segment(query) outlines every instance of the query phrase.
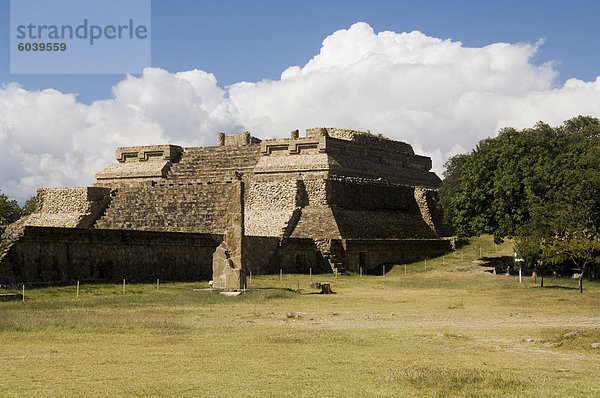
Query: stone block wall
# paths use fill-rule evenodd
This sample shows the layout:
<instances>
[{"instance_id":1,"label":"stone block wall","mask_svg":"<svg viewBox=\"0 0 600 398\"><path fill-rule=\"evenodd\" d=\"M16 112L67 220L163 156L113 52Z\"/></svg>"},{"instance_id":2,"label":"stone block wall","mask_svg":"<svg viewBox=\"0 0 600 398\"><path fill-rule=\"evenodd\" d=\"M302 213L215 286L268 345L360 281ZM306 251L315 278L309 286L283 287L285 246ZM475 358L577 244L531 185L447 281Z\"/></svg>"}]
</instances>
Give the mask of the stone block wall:
<instances>
[{"instance_id":1,"label":"stone block wall","mask_svg":"<svg viewBox=\"0 0 600 398\"><path fill-rule=\"evenodd\" d=\"M359 273L359 267L363 267L363 272L368 272L383 264L401 264L405 262L441 255L452 250L452 245L449 240L433 239L362 239L358 240L350 239L332 239L330 243L332 254L334 251L338 260L343 261L346 270ZM313 239L305 238L289 238L283 245L278 245L276 238L258 237L247 237L248 247L247 255L248 263L248 271L252 271L254 275L261 274L278 274L280 269L285 273L301 273L308 274L311 267L313 273L331 273L331 265L323 256L323 251L319 249ZM263 250L273 244L276 248L273 252Z\"/></svg>"},{"instance_id":2,"label":"stone block wall","mask_svg":"<svg viewBox=\"0 0 600 398\"><path fill-rule=\"evenodd\" d=\"M332 211L342 238L351 239L411 239L424 238L435 239L437 235L422 218L419 214L409 214L398 211L389 211L385 210L373 211L357 210L338 208L333 208Z\"/></svg>"},{"instance_id":3,"label":"stone block wall","mask_svg":"<svg viewBox=\"0 0 600 398\"><path fill-rule=\"evenodd\" d=\"M297 224L291 235L292 238L330 239L340 239L343 237L340 230L332 208L328 206L308 206L301 209L301 215Z\"/></svg>"},{"instance_id":4,"label":"stone block wall","mask_svg":"<svg viewBox=\"0 0 600 398\"><path fill-rule=\"evenodd\" d=\"M255 137L251 136L250 132L247 131L237 134L224 135L224 146L238 146L251 145L260 144L261 140Z\"/></svg>"},{"instance_id":5,"label":"stone block wall","mask_svg":"<svg viewBox=\"0 0 600 398\"><path fill-rule=\"evenodd\" d=\"M401 185L358 178L332 178L327 181L327 193L328 203L332 205L348 209L375 210L395 210L407 213L418 214L419 210L414 197L413 188Z\"/></svg>"},{"instance_id":6,"label":"stone block wall","mask_svg":"<svg viewBox=\"0 0 600 398\"><path fill-rule=\"evenodd\" d=\"M285 273L299 273L308 274L311 267L313 274L322 273L331 273L331 265L325 260L312 239L290 239L275 252L271 264L271 266L267 273L276 274L280 269Z\"/></svg>"},{"instance_id":7,"label":"stone block wall","mask_svg":"<svg viewBox=\"0 0 600 398\"><path fill-rule=\"evenodd\" d=\"M27 261L38 261L41 271L26 271L43 278L69 277L76 271L70 270L64 275L60 264L75 264L70 257L75 256L85 269L96 267L95 275L117 275L81 255L102 255L90 247L104 247L105 238L112 243L110 233L148 231L217 234L224 238L209 255L203 251L202 257L211 257L216 284L225 288L242 286L246 268L258 272L304 272L309 268L316 270L344 269L347 258L351 270L355 260L370 265L420 255L428 250L439 251L435 239L445 231L436 204L435 189L441 181L431 170L431 158L415 155L410 145L347 129L307 129L307 137L299 137L297 131L292 131L291 138L260 141L247 132L228 136L219 132L215 147L187 148L171 145L124 147L117 149L117 163L98 173L96 187L40 190L38 195L39 211L12 225L5 234L0 259L1 264L9 253L26 267ZM38 226L97 228L100 233L89 238L94 242L71 250L70 243L79 244L80 235L27 229L31 225ZM161 252L179 257L177 241ZM51 258L51 246L58 251L59 260L44 260L39 253ZM140 244L135 243L131 256L144 256ZM146 276L152 273L136 262L136 272ZM122 266L129 270L133 263L114 260L117 269ZM124 246L114 242L121 256L130 256ZM44 236L60 239L63 246L54 246ZM359 249L345 250L345 240L351 241Z\"/></svg>"},{"instance_id":8,"label":"stone block wall","mask_svg":"<svg viewBox=\"0 0 600 398\"><path fill-rule=\"evenodd\" d=\"M253 275L266 274L275 274L279 273L280 269L285 273L304 273L308 274L311 267L313 273L331 272L331 267L323 257L312 239L307 238L303 239L294 238L286 240L284 244L280 244L279 238L267 237L248 236L246 238L245 259L248 272L252 271Z\"/></svg>"},{"instance_id":9,"label":"stone block wall","mask_svg":"<svg viewBox=\"0 0 600 398\"><path fill-rule=\"evenodd\" d=\"M173 145L153 145L151 146L119 147L116 151L116 157L117 163L108 166L104 169L96 174L97 182L96 186L110 187L147 185L153 181L166 178L168 172L172 164L178 162L184 148Z\"/></svg>"},{"instance_id":10,"label":"stone block wall","mask_svg":"<svg viewBox=\"0 0 600 398\"><path fill-rule=\"evenodd\" d=\"M245 238L244 233L244 183L238 180L229 194L229 204L226 210L226 227L223 236L223 240L213 255L212 269L213 281L213 288L223 290L236 290L245 289L246 285L246 271L244 257Z\"/></svg>"},{"instance_id":11,"label":"stone block wall","mask_svg":"<svg viewBox=\"0 0 600 398\"><path fill-rule=\"evenodd\" d=\"M361 178L334 177L328 179L308 180L302 181L305 187L308 206L301 207L301 216L291 236L295 238L334 239L359 239L381 239L436 238L436 231L423 218L412 187Z\"/></svg>"},{"instance_id":12,"label":"stone block wall","mask_svg":"<svg viewBox=\"0 0 600 398\"><path fill-rule=\"evenodd\" d=\"M443 221L443 216L441 210L438 206L438 194L437 190L428 189L421 187L417 187L414 192L415 200L420 210L423 219L430 227L430 228L436 232L438 236L450 236L453 232Z\"/></svg>"},{"instance_id":13,"label":"stone block wall","mask_svg":"<svg viewBox=\"0 0 600 398\"><path fill-rule=\"evenodd\" d=\"M236 179L236 171L238 174L251 175L256 164L260 156L260 145L231 146L225 145L226 146L191 148L185 148L180 161L172 166L168 174L167 179L174 182L181 180L192 180L195 182L222 182L228 180L230 181Z\"/></svg>"},{"instance_id":14,"label":"stone block wall","mask_svg":"<svg viewBox=\"0 0 600 398\"><path fill-rule=\"evenodd\" d=\"M305 189L307 193L308 203L309 206L324 206L328 205L328 201L327 184L325 179L308 179L304 181Z\"/></svg>"},{"instance_id":15,"label":"stone block wall","mask_svg":"<svg viewBox=\"0 0 600 398\"><path fill-rule=\"evenodd\" d=\"M246 234L252 236L259 236L282 237L293 217L294 212L300 205L302 193L301 181L297 180L286 180L279 182L253 182L249 184L245 194L245 226Z\"/></svg>"},{"instance_id":16,"label":"stone block wall","mask_svg":"<svg viewBox=\"0 0 600 398\"><path fill-rule=\"evenodd\" d=\"M324 135L322 131L324 129L329 137L335 138L347 141L351 141L369 148L390 150L409 155L415 155L411 145L403 142L393 140L363 132L354 130L329 127L331 128L311 128L306 130L306 137L316 137Z\"/></svg>"},{"instance_id":17,"label":"stone block wall","mask_svg":"<svg viewBox=\"0 0 600 398\"><path fill-rule=\"evenodd\" d=\"M226 212L235 182L214 184L210 183L201 184L197 183L161 185L143 187L127 188L120 188L116 191L111 203L103 217L98 220L95 227L101 229L117 229L155 231L214 233L223 234L226 227Z\"/></svg>"},{"instance_id":18,"label":"stone block wall","mask_svg":"<svg viewBox=\"0 0 600 398\"><path fill-rule=\"evenodd\" d=\"M245 267L248 272L252 271L253 275L274 273L273 269L278 268L274 263L273 255L280 245L280 237L252 236L244 236L244 242L243 255Z\"/></svg>"},{"instance_id":19,"label":"stone block wall","mask_svg":"<svg viewBox=\"0 0 600 398\"><path fill-rule=\"evenodd\" d=\"M43 213L51 214L70 213L86 213L92 204L101 201L105 199L109 190L103 188L83 187L77 188L44 188L38 189L37 196L37 211Z\"/></svg>"},{"instance_id":20,"label":"stone block wall","mask_svg":"<svg viewBox=\"0 0 600 398\"><path fill-rule=\"evenodd\" d=\"M437 239L403 239L395 240L391 239L379 240L356 240L346 240L345 262L348 271L359 272L359 267L363 267L363 271L369 271L383 264L402 264L408 262L441 255L452 250L452 245L449 240Z\"/></svg>"},{"instance_id":21,"label":"stone block wall","mask_svg":"<svg viewBox=\"0 0 600 398\"><path fill-rule=\"evenodd\" d=\"M23 225L38 226L44 226L82 228L90 228L105 209L110 200L110 189L97 187L81 187L77 188L43 188L38 190L37 195L37 207L35 212L22 221Z\"/></svg>"},{"instance_id":22,"label":"stone block wall","mask_svg":"<svg viewBox=\"0 0 600 398\"><path fill-rule=\"evenodd\" d=\"M130 281L154 281L158 278L163 280L180 281L205 280L210 279L212 271L212 254L223 238L219 235L201 234L170 233L117 230L98 230L73 228L25 227L23 235L10 249L0 263L0 284L82 281L119 281L125 278Z\"/></svg>"},{"instance_id":23,"label":"stone block wall","mask_svg":"<svg viewBox=\"0 0 600 398\"><path fill-rule=\"evenodd\" d=\"M379 178L393 183L411 186L417 186L438 187L441 180L434 173L429 171L431 167L431 162L429 158L415 156L409 157L391 158L375 153L368 153L364 156L357 156L351 153L337 152L330 152L331 175L377 179Z\"/></svg>"}]
</instances>

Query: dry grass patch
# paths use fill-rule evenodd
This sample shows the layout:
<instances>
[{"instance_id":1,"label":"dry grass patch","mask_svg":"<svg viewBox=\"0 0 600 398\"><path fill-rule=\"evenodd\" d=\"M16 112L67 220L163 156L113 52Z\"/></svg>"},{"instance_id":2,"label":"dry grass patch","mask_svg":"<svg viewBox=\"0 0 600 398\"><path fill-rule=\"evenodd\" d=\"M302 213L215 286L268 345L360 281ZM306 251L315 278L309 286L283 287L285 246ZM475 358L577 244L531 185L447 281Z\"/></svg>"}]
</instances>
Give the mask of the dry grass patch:
<instances>
[{"instance_id":1,"label":"dry grass patch","mask_svg":"<svg viewBox=\"0 0 600 398\"><path fill-rule=\"evenodd\" d=\"M0 302L0 370L3 396L278 396L471 397L524 396L539 397L596 396L600 388L600 380L591 376L600 373L600 351L590 345L600 340L600 285L588 282L583 295L571 290L577 281L559 279L548 281L559 288L538 288L529 277L520 285L517 277L481 274L472 262L482 251L485 256L512 254L510 242L496 248L488 236L475 239L472 244L444 257L428 259L426 272L423 261L395 267L384 276L369 276L297 275L254 276L250 291L240 297L226 297L208 292L193 292L194 288L207 288L207 282L162 284L158 292L153 284L127 285L125 295L121 285L81 285L79 300L75 298L75 286L27 290L26 302ZM310 281L331 281L335 295L311 295Z\"/></svg>"}]
</instances>

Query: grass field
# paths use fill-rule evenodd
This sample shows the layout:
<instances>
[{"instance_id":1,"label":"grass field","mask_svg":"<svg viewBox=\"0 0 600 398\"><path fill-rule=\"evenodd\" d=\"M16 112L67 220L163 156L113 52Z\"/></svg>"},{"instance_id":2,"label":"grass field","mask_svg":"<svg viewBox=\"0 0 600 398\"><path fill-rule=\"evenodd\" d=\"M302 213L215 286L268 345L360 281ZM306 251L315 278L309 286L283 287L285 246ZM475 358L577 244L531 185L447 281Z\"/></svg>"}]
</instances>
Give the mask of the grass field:
<instances>
[{"instance_id":1,"label":"grass field","mask_svg":"<svg viewBox=\"0 0 600 398\"><path fill-rule=\"evenodd\" d=\"M532 278L524 278L522 285L516 276L482 274L469 264L483 252L484 256L512 255L510 242L496 248L489 237L482 237L456 252L440 258L415 263L396 266L384 276L354 276L313 275L312 281L331 281L335 295L313 295L308 275L254 276L248 292L240 298L192 290L209 286L206 282L162 284L158 292L153 284L127 285L124 295L121 285L82 285L77 300L74 286L26 290L26 302L0 302L0 396L182 396L299 396L558 397L600 397L600 349L591 346L600 341L600 284L585 281L583 294L577 293L577 280L546 278L544 288L534 285Z\"/></svg>"}]
</instances>

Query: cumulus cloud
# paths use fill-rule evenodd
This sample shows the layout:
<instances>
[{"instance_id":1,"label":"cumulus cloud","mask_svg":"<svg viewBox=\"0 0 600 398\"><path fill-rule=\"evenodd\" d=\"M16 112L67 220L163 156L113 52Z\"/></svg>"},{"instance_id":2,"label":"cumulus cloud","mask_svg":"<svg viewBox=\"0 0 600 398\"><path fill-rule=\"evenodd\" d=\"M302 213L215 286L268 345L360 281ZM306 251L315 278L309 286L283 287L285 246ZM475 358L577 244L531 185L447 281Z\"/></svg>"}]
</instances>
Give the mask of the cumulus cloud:
<instances>
[{"instance_id":1,"label":"cumulus cloud","mask_svg":"<svg viewBox=\"0 0 600 398\"><path fill-rule=\"evenodd\" d=\"M115 148L119 146L171 143L186 145L211 145L216 132L240 129L234 124L224 90L218 87L215 77L211 74L197 70L171 74L161 69L147 69L140 78L130 76L113 87L113 98L85 105L76 101L75 95L62 93L55 90L27 91L14 82L0 89L0 188L4 193L21 201L34 194L38 187L79 186L93 183L95 173L114 161Z\"/></svg>"},{"instance_id":2,"label":"cumulus cloud","mask_svg":"<svg viewBox=\"0 0 600 398\"><path fill-rule=\"evenodd\" d=\"M417 31L406 33L376 32L366 23L356 23L348 29L335 32L324 40L320 52L303 66L292 66L283 71L280 79L238 83L222 89L212 74L198 70L175 73L153 68L146 69L141 77L128 77L113 87L113 98L86 105L77 102L75 96L51 90L26 91L13 82L0 90L0 189L11 196L23 200L41 186L69 186L90 184L95 172L112 161L116 146L167 143L187 145L213 145L216 131L236 132L248 130L261 137L285 137L291 129L321 126L333 126L368 130L411 143L418 153L433 156L435 172L441 172L444 161L453 154L470 150L480 139L494 135L503 126L528 127L541 120L554 125L579 114L600 116L600 78L592 82L571 79L561 86L556 85L557 74L551 63L536 65L531 60L542 43L494 43L484 47L469 48L456 41L434 38Z\"/></svg>"}]
</instances>

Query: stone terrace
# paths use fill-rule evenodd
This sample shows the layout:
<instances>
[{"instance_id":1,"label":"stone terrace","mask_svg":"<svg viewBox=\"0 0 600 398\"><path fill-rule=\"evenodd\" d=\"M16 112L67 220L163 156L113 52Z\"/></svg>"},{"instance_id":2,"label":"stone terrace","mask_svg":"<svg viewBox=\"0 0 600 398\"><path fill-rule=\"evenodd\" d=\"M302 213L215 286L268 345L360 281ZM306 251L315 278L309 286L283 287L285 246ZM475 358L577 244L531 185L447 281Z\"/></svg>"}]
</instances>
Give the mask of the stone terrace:
<instances>
[{"instance_id":1,"label":"stone terrace","mask_svg":"<svg viewBox=\"0 0 600 398\"><path fill-rule=\"evenodd\" d=\"M225 229L225 217L232 184L224 183L189 183L191 184L124 188L118 188L106 213L97 222L94 228L103 229L114 229L160 231L208 233L222 233Z\"/></svg>"},{"instance_id":2,"label":"stone terrace","mask_svg":"<svg viewBox=\"0 0 600 398\"><path fill-rule=\"evenodd\" d=\"M235 178L235 172L246 174L251 174L256 163L260 155L260 145L248 145L247 146L231 147L225 146L190 148L185 148L180 161L172 165L167 178L173 182L178 182L178 180L196 180L201 182L230 180Z\"/></svg>"},{"instance_id":3,"label":"stone terrace","mask_svg":"<svg viewBox=\"0 0 600 398\"><path fill-rule=\"evenodd\" d=\"M439 238L447 233L436 206L439 178L431 170L431 158L416 155L409 144L357 131L333 128L307 129L303 138L296 129L286 138L260 140L245 132L233 135L217 134L217 146L195 148L172 145L155 145L117 148L116 162L98 173L96 186L89 188L43 189L38 192L38 212L14 224L3 235L3 257L17 253L26 226L98 229L97 243L110 235L110 230L125 231L181 232L222 236L223 240L214 253L213 266L226 273L214 276L218 282L227 273L242 288L245 268L263 271L284 268L299 271L308 267L358 271L357 267L373 268L383 261L396 261L445 251L449 243ZM56 235L49 231L47 236L76 236L67 232ZM210 262L204 257L202 264ZM203 256L213 255L205 251ZM63 266L57 262L53 267Z\"/></svg>"}]
</instances>

